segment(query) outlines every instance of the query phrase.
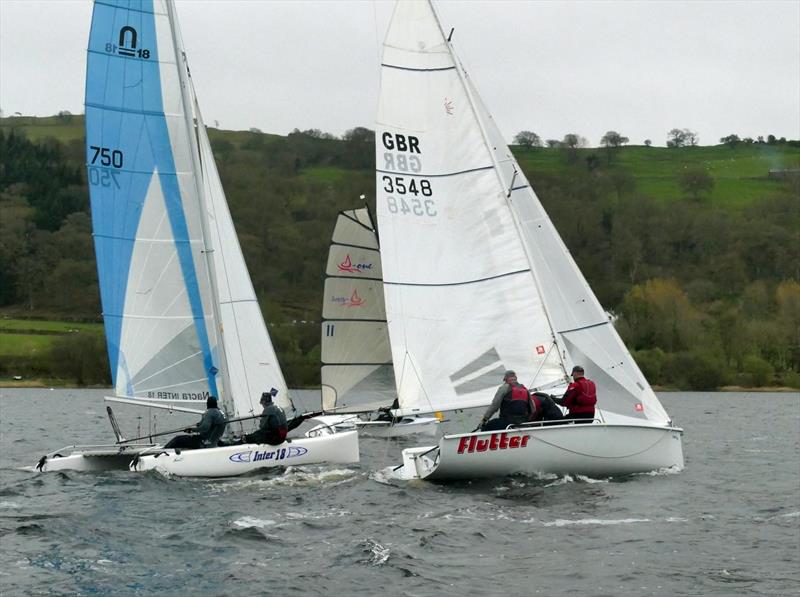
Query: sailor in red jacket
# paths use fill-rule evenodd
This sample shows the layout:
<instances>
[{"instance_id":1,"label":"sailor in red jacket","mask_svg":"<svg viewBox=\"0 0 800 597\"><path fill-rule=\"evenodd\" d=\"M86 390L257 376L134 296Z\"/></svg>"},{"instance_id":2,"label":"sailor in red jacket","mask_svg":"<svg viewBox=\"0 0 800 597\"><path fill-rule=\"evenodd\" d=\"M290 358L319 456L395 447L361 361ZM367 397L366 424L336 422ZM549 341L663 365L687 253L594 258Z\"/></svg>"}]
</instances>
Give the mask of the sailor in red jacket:
<instances>
[{"instance_id":1,"label":"sailor in red jacket","mask_svg":"<svg viewBox=\"0 0 800 597\"><path fill-rule=\"evenodd\" d=\"M554 397L555 401L564 406L568 409L568 413L564 419L574 419L576 423L591 423L594 418L595 412L595 405L597 401L595 384L584 376L584 369L580 366L574 366L572 372L573 382L569 385L567 390L563 397L559 398Z\"/></svg>"}]
</instances>

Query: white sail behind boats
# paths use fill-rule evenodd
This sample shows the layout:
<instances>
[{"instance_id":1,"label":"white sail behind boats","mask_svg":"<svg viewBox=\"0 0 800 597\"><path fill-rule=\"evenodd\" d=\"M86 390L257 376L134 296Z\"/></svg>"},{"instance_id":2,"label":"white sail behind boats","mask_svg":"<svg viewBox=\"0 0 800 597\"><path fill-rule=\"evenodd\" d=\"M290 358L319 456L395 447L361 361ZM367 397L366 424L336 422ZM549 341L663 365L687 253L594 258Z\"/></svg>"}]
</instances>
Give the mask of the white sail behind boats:
<instances>
[{"instance_id":1,"label":"white sail behind boats","mask_svg":"<svg viewBox=\"0 0 800 597\"><path fill-rule=\"evenodd\" d=\"M323 299L323 316L321 340L321 366L322 408L339 413L372 411L380 407L388 407L396 397L396 393L383 294L381 261L377 234L368 210L362 208L340 212L336 221L329 250Z\"/></svg>"}]
</instances>

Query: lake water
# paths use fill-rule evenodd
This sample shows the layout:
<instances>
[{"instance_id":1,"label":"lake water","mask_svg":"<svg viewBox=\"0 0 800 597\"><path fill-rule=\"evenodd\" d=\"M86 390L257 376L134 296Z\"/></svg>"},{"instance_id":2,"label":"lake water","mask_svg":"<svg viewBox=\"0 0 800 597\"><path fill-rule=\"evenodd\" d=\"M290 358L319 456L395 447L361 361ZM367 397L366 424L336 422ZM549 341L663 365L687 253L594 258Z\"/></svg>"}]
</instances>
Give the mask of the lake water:
<instances>
[{"instance_id":1,"label":"lake water","mask_svg":"<svg viewBox=\"0 0 800 597\"><path fill-rule=\"evenodd\" d=\"M683 428L686 470L608 479L519 476L488 481L442 485L392 480L385 468L399 463L400 448L428 441L362 439L360 465L293 468L242 478L215 480L165 478L156 474L106 473L35 473L28 469L44 453L71 443L107 442L112 436L99 391L2 389L0 393L0 591L2 595L55 594L130 595L374 595L557 595L800 595L800 396L796 393L661 393L666 409ZM127 436L151 423L134 418L140 412L120 406L114 409ZM445 425L452 431L473 429L479 416L456 417ZM171 415L158 422L160 430L185 425L186 415ZM313 407L315 393L303 393L300 400Z\"/></svg>"}]
</instances>

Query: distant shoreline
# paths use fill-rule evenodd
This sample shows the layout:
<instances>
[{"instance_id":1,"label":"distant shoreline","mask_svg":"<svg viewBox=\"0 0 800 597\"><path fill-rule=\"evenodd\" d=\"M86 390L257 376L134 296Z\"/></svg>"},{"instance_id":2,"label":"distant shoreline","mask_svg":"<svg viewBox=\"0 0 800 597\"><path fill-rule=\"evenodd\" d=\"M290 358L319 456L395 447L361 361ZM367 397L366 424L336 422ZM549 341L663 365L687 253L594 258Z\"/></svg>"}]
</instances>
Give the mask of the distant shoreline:
<instances>
[{"instance_id":1,"label":"distant shoreline","mask_svg":"<svg viewBox=\"0 0 800 597\"><path fill-rule=\"evenodd\" d=\"M26 389L33 388L78 389L94 390L99 389L113 389L109 386L101 386L97 385L83 386L64 382L64 380L50 380L39 378L17 380L11 379L0 379L0 388ZM709 390L691 390L654 386L653 391L661 393L714 391L712 392L754 392L765 393L769 392L780 393L800 393L800 389L782 386L768 387L756 387L724 386ZM311 390L319 390L319 387L292 388L292 389Z\"/></svg>"}]
</instances>

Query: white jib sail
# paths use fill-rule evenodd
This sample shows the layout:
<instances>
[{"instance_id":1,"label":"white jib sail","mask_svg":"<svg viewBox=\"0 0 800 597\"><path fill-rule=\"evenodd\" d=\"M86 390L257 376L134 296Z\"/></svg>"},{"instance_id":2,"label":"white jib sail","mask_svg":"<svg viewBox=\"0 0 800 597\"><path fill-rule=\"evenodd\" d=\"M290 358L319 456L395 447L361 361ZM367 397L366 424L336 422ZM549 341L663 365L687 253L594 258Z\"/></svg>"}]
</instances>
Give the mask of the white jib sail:
<instances>
[{"instance_id":1,"label":"white jib sail","mask_svg":"<svg viewBox=\"0 0 800 597\"><path fill-rule=\"evenodd\" d=\"M285 381L261 311L235 230L219 177L205 126L197 108L196 115L201 159L210 226L209 232L213 240L219 307L223 341L230 381L230 392L236 417L260 413L262 408L259 403L261 394L274 388L279 392L273 401L286 411L294 409Z\"/></svg>"},{"instance_id":2,"label":"white jib sail","mask_svg":"<svg viewBox=\"0 0 800 597\"><path fill-rule=\"evenodd\" d=\"M396 394L383 296L381 262L377 236L367 208L341 212L337 217L328 256L323 304L323 316L321 342L322 409L340 412L355 412L373 410L381 406L390 406Z\"/></svg>"},{"instance_id":3,"label":"white jib sail","mask_svg":"<svg viewBox=\"0 0 800 597\"><path fill-rule=\"evenodd\" d=\"M378 208L389 327L402 409L449 409L489 403L504 367L516 370L522 383L543 388L564 378L565 369L580 363L598 386L599 408L625 416L665 423L669 418L616 333L525 178L444 35L432 6L426 1L398 2L384 45L376 144ZM417 189L422 195L411 193L411 180Z\"/></svg>"}]
</instances>

